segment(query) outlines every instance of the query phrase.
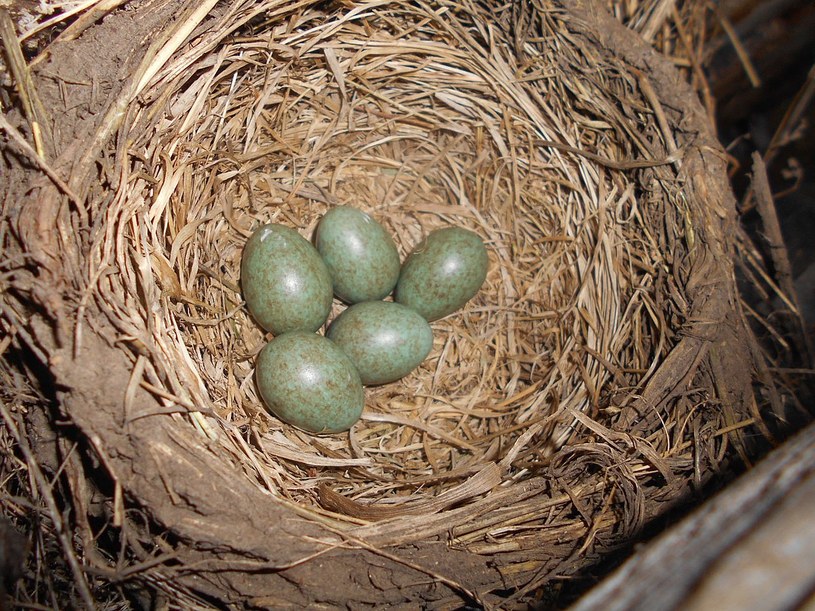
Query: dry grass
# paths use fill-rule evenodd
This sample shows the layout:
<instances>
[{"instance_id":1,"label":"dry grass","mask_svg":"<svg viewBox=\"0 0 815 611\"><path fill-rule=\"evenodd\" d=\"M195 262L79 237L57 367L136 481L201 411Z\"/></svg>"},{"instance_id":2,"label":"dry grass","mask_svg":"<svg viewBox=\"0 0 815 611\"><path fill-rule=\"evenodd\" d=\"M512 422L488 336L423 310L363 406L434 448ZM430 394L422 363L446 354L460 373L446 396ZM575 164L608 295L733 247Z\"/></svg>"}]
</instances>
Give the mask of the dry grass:
<instances>
[{"instance_id":1,"label":"dry grass","mask_svg":"<svg viewBox=\"0 0 815 611\"><path fill-rule=\"evenodd\" d=\"M637 32L664 56L668 58L697 92L705 108L711 126L716 125L715 114L715 100L708 85L705 70L707 43L715 24L722 19L715 4L704 0L609 0L607 4L608 10L629 28ZM735 46L739 44L735 36L730 39Z\"/></svg>"},{"instance_id":2,"label":"dry grass","mask_svg":"<svg viewBox=\"0 0 815 611\"><path fill-rule=\"evenodd\" d=\"M658 295L657 282L677 246L687 248L682 206L655 111L634 79L612 60L573 44L563 24L541 11L542 36L516 50L500 26L469 19L483 9L476 5L422 6L369 3L342 12L310 8L260 22L202 57L189 53L160 71L149 97L162 95L162 107L141 110L131 129L135 161L120 179L123 186L108 210L108 232L94 248L90 278L114 264L123 273L99 279L99 294L120 330L147 348L149 358L139 360L140 381L172 392L166 407L188 406L218 414L218 418L196 418L203 433L226 441L245 463L248 476L273 493L316 506L318 485L334 480L343 494L360 501L399 502L434 496L463 477L503 458L512 478L523 478L531 457L541 462L575 436L575 412L600 417L634 396L677 341L666 317L686 300L681 294ZM262 409L253 381L253 359L267 339L242 307L238 273L242 246L252 230L264 222L283 222L310 237L321 214L336 204L351 204L371 213L394 235L403 256L431 229L452 224L471 228L486 239L491 255L490 274L479 295L460 312L434 325L436 345L423 366L400 382L368 390L365 416L350 434L316 439L280 423ZM645 169L616 169L645 161ZM273 7L251 6L259 16ZM654 183L647 191L641 181L645 175ZM671 451L657 438L656 451ZM238 23L252 15L236 12Z\"/></svg>"},{"instance_id":3,"label":"dry grass","mask_svg":"<svg viewBox=\"0 0 815 611\"><path fill-rule=\"evenodd\" d=\"M721 284L733 295L723 257L732 253L710 204L682 171L694 137L681 131L677 109L663 107L646 74L638 73L616 56L577 37L557 4L540 1L533 10L463 1L335 4L267 0L190 4L189 10L156 39L139 70L124 88L66 187L92 203L87 244L76 279L79 299L71 339L79 355L92 304L104 313L133 364L123 427L145 418L169 418L190 425L255 486L369 550L445 536L474 555L500 554L499 571L517 600L589 557L630 539L662 505L677 501L689 486L700 487L737 446L743 453L743 429L756 423L756 408L728 400L728 384L707 367L707 341L726 315L705 305ZM454 223L483 235L490 252L490 271L481 292L459 312L433 324L435 347L421 367L399 382L367 390L365 414L348 434L314 437L269 416L259 400L253 378L253 359L268 339L247 314L240 292L239 265L242 247L253 229L266 222L281 222L310 237L323 212L340 203L370 211L394 236L403 257L428 231ZM614 2L614 12L697 75L703 31L695 29L701 4ZM139 387L157 396L163 407L159 413L142 413L133 398ZM174 568L149 566L147 584L168 583ZM107 181L102 189L87 180L98 162ZM8 308L3 315L11 329L18 315ZM118 506L115 521L126 523Z\"/></svg>"}]
</instances>

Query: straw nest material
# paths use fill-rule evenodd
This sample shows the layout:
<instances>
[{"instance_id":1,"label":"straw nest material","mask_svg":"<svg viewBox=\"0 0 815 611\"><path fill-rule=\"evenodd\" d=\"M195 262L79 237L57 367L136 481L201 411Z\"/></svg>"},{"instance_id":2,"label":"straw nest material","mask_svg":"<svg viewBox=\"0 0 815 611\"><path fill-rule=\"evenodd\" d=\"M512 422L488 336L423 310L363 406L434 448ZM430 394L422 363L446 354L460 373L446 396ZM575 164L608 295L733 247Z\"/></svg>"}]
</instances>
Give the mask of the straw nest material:
<instances>
[{"instance_id":1,"label":"straw nest material","mask_svg":"<svg viewBox=\"0 0 815 611\"><path fill-rule=\"evenodd\" d=\"M144 58L100 115L96 127L67 149L57 163L71 168L69 181L43 179L29 201L6 205L6 241L20 256L3 314L23 347L48 366L56 408L34 422L2 412L14 438L28 448L25 430L68 419L79 460L67 461L78 514L93 514L126 541L119 561L88 552L85 562L101 575L136 576L173 595L253 605L419 602L438 605L522 603L632 539L647 522L699 489L744 445L744 432L758 421L751 376L758 358L740 314L731 264L734 211L721 150L692 91L663 59L595 6L550 0L501 6L475 2L299 2L239 0L176 4L174 18L159 22L141 48ZM484 288L461 311L433 324L435 347L420 368L398 382L367 390L364 418L346 435L312 436L285 425L263 409L253 378L254 357L268 339L246 312L239 285L239 261L245 240L261 223L281 222L310 237L322 213L340 203L366 210L394 235L402 257L430 230L455 224L483 235L491 255ZM84 518L77 527L90 549L100 527ZM103 508L93 506L93 493L108 499Z\"/></svg>"}]
</instances>

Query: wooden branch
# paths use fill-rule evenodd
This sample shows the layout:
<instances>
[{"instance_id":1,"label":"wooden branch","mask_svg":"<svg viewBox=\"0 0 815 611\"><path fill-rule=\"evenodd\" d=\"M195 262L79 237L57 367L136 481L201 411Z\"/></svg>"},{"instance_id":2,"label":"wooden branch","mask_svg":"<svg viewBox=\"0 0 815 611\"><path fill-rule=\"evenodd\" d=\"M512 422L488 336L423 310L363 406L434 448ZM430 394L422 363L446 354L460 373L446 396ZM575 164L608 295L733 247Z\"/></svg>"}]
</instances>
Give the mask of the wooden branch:
<instances>
[{"instance_id":1,"label":"wooden branch","mask_svg":"<svg viewBox=\"0 0 815 611\"><path fill-rule=\"evenodd\" d=\"M793 609L806 600L815 587L815 523L810 516L815 503L815 424L812 424L721 493L635 555L573 606L570 611L605 611L735 609Z\"/></svg>"},{"instance_id":2,"label":"wooden branch","mask_svg":"<svg viewBox=\"0 0 815 611\"><path fill-rule=\"evenodd\" d=\"M776 278L780 287L792 301L797 310L797 301L791 266L777 214L768 179L766 166L759 152L753 152L752 157L753 164L752 185L757 209L761 217L765 235L769 248L776 274Z\"/></svg>"},{"instance_id":3,"label":"wooden branch","mask_svg":"<svg viewBox=\"0 0 815 611\"><path fill-rule=\"evenodd\" d=\"M776 279L780 288L785 294L781 297L792 304L797 326L793 337L806 362L811 362L812 350L806 331L806 323L801 312L791 265L781 229L767 174L767 168L759 152L754 152L752 156L753 164L752 190L757 209L761 217L765 237L767 241L775 272Z\"/></svg>"}]
</instances>

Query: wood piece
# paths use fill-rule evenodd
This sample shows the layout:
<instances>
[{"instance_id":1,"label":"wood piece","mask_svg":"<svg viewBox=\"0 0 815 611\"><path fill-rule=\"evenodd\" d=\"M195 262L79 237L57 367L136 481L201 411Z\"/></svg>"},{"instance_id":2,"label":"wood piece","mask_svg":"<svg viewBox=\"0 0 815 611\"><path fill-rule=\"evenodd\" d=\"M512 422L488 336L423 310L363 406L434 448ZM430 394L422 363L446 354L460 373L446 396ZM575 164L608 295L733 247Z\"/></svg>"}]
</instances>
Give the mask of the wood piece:
<instances>
[{"instance_id":1,"label":"wood piece","mask_svg":"<svg viewBox=\"0 0 815 611\"><path fill-rule=\"evenodd\" d=\"M806 324L801 313L799 302L792 272L792 268L782 233L768 179L766 166L759 152L754 152L752 156L753 162L753 179L752 188L757 209L761 217L765 235L775 270L778 283L780 288L784 293L784 298L789 300L794 307L794 312L798 328L793 336L798 348L802 353L806 362L811 362L812 349L807 340Z\"/></svg>"},{"instance_id":2,"label":"wood piece","mask_svg":"<svg viewBox=\"0 0 815 611\"><path fill-rule=\"evenodd\" d=\"M811 518L815 500L815 475L809 474L774 509L758 529L746 535L732 552L721 558L713 567L684 606L688 609L703 609L718 608L741 609L754 608L757 600L763 609L787 609L795 607L811 591L815 581L815 523Z\"/></svg>"},{"instance_id":3,"label":"wood piece","mask_svg":"<svg viewBox=\"0 0 815 611\"><path fill-rule=\"evenodd\" d=\"M810 517L815 498L815 425L810 425L736 482L630 559L572 607L572 611L731 608L787 609L804 600L815 584L815 526Z\"/></svg>"}]
</instances>

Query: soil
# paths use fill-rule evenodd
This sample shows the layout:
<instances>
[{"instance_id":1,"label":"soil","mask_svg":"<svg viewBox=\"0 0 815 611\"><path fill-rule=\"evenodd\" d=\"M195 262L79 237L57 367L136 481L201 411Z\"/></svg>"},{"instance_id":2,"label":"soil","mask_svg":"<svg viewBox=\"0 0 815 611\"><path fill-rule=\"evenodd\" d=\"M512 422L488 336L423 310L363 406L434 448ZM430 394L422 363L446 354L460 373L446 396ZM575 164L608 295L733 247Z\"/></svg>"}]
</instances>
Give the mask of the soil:
<instances>
[{"instance_id":1,"label":"soil","mask_svg":"<svg viewBox=\"0 0 815 611\"><path fill-rule=\"evenodd\" d=\"M54 140L54 150L60 152L56 159L51 159L51 165L64 177L70 175L76 157L75 150L98 128L105 111L139 63L151 41L150 35L158 25L170 22L177 14L181 1L136 2L100 20L75 40L56 41L52 44L40 41L44 49L34 60L34 74L38 93L49 117L48 124ZM8 191L3 204L20 206L34 184L46 184L41 177L32 185L32 177L28 172L28 162L23 159L23 165L8 165L4 169L9 172ZM12 111L7 118L24 133L28 131L24 118ZM6 216L14 219L17 215L12 213Z\"/></svg>"}]
</instances>

